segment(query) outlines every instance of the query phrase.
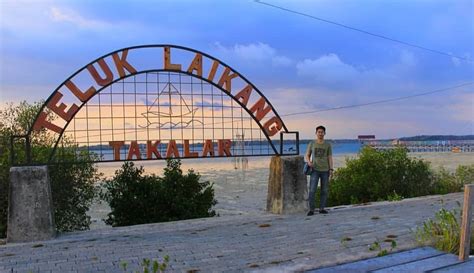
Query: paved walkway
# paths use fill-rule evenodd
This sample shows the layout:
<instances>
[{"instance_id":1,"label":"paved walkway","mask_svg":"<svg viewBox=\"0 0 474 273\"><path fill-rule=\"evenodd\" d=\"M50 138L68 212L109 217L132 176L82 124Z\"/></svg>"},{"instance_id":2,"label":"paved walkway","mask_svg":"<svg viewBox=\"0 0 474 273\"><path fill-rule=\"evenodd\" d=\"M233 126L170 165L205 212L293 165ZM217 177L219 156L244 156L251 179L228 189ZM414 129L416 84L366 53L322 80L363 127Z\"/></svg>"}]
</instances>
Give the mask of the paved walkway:
<instances>
[{"instance_id":1,"label":"paved walkway","mask_svg":"<svg viewBox=\"0 0 474 273\"><path fill-rule=\"evenodd\" d=\"M377 240L383 249L390 249L390 242L384 242L390 237L398 243L395 252L416 247L412 230L442 207L450 208L457 207L456 201L462 202L462 193L441 196L409 199L398 202L384 202L363 206L333 209L326 215L315 215L307 218L304 214L283 216L270 214L220 217L126 227L64 234L50 241L21 244L9 244L0 246L0 272L124 272L120 265L123 261L128 264L128 273L137 270L143 258L160 259L166 255L170 257L168 272L237 272L246 271L289 272L312 269L376 256L379 251L370 251L369 246Z\"/></svg>"}]
</instances>

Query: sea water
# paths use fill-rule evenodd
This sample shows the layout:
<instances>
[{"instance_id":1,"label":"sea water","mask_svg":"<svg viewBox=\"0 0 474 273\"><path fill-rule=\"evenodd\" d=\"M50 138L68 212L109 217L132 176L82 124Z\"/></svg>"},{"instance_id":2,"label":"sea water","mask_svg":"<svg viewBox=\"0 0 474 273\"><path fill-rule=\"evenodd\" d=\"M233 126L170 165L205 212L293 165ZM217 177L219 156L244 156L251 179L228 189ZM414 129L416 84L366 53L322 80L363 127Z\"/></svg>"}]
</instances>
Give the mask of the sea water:
<instances>
[{"instance_id":1,"label":"sea water","mask_svg":"<svg viewBox=\"0 0 474 273\"><path fill-rule=\"evenodd\" d=\"M182 161L182 169L184 170L193 169L199 172L215 172L242 169L243 163L242 165L243 160L247 169L264 168L268 168L270 163L271 155L266 156L259 156L255 157L249 156L243 159L238 157L226 158L206 158L184 159ZM334 142L332 145L334 155L350 154L354 154L358 153L362 146L360 143L354 142ZM166 160L148 160L146 161L136 161L134 165L143 166L147 173L155 173L160 174L166 166ZM100 171L104 173L106 177L111 177L118 168L124 163L118 161L99 164ZM300 155L304 155L307 147L307 143L300 143L299 148ZM289 145L284 145L284 150L287 150L295 146ZM260 144L253 147L254 151L262 148ZM106 155L106 159L111 160L113 159L111 155ZM269 153L272 153L272 148L265 147ZM247 152L251 151L252 147L246 147ZM292 153L295 151L287 151L284 153ZM91 151L99 153L99 150L95 151L91 150ZM275 148L279 151L279 146Z\"/></svg>"}]
</instances>

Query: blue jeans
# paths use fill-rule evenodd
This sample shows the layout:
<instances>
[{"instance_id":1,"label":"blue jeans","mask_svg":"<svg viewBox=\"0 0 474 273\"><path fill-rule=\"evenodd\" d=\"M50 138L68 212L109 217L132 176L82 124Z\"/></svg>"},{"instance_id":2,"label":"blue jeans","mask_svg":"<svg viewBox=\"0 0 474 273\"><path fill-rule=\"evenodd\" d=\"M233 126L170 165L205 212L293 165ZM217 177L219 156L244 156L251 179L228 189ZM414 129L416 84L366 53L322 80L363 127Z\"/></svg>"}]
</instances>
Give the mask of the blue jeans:
<instances>
[{"instance_id":1,"label":"blue jeans","mask_svg":"<svg viewBox=\"0 0 474 273\"><path fill-rule=\"evenodd\" d=\"M309 207L312 212L315 208L315 195L319 179L321 181L320 204L320 209L324 209L325 208L328 195L329 179L329 171L318 171L313 169L310 176L310 187L308 200L309 202Z\"/></svg>"}]
</instances>

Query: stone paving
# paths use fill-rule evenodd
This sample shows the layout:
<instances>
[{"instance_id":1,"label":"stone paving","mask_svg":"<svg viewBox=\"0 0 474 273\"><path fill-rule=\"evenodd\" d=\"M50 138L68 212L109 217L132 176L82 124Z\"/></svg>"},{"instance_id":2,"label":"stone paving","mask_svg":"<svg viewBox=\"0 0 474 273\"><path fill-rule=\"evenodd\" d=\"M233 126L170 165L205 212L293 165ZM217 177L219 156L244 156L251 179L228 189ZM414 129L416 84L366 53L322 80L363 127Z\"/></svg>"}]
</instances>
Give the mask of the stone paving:
<instances>
[{"instance_id":1,"label":"stone paving","mask_svg":"<svg viewBox=\"0 0 474 273\"><path fill-rule=\"evenodd\" d=\"M451 208L458 207L456 201L462 202L462 192L440 196L408 199L397 202L382 202L361 206L332 208L327 216L318 214L308 218L305 214L293 215L275 215L263 213L259 215L239 215L105 229L63 234L52 241L0 245L0 272L132 272L142 270L139 265L144 258L162 260L165 255L171 257L166 272L240 272L244 271L265 272L290 272L307 270L377 256L378 251L370 251L369 246L377 240L383 249L390 249L390 243L385 241L389 235L397 242L396 252L417 247L412 231L425 220L434 216L435 212L442 207ZM120 268L123 262L128 263L127 271Z\"/></svg>"}]
</instances>

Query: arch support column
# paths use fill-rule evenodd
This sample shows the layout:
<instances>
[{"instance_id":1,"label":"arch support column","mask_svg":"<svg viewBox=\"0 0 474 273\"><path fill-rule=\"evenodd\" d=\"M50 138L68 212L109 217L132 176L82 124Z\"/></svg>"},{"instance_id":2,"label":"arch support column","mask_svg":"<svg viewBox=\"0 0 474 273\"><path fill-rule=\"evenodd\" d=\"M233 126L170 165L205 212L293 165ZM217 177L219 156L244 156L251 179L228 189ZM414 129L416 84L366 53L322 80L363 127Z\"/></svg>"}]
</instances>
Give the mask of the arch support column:
<instances>
[{"instance_id":1,"label":"arch support column","mask_svg":"<svg viewBox=\"0 0 474 273\"><path fill-rule=\"evenodd\" d=\"M267 211L276 214L288 214L305 212L307 209L307 182L306 175L303 174L304 161L302 156L273 156L271 160L268 184L267 205Z\"/></svg>"},{"instance_id":2,"label":"arch support column","mask_svg":"<svg viewBox=\"0 0 474 273\"><path fill-rule=\"evenodd\" d=\"M14 167L10 168L10 185L9 198L8 219L7 242L25 242L47 240L55 237L55 232L53 208L51 189L47 166L29 166L25 167Z\"/></svg>"}]
</instances>

